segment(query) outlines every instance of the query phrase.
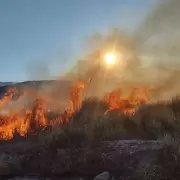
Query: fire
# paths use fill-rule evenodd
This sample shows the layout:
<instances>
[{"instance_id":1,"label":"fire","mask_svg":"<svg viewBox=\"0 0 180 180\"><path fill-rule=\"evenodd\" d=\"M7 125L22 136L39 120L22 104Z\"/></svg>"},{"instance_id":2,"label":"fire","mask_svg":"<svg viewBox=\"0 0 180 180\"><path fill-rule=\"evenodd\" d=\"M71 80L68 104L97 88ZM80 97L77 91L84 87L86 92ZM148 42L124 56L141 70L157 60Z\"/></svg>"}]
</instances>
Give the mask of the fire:
<instances>
[{"instance_id":1,"label":"fire","mask_svg":"<svg viewBox=\"0 0 180 180\"><path fill-rule=\"evenodd\" d=\"M131 115L135 113L136 108L140 105L146 104L149 102L149 98L148 89L146 88L133 88L130 92L128 96L126 97L123 96L123 92L121 88L118 88L109 93L105 96L105 100L109 105L109 109L105 112L107 113L113 110L118 109L126 114L130 114Z\"/></svg>"},{"instance_id":2,"label":"fire","mask_svg":"<svg viewBox=\"0 0 180 180\"><path fill-rule=\"evenodd\" d=\"M79 81L75 83L72 88L70 92L70 96L71 106L72 112L73 112L77 111L80 107L81 98L82 92L85 88L85 84L82 82Z\"/></svg>"},{"instance_id":3,"label":"fire","mask_svg":"<svg viewBox=\"0 0 180 180\"><path fill-rule=\"evenodd\" d=\"M30 106L26 107L25 105L20 108L15 108L10 110L8 114L0 116L0 139L12 139L17 132L21 136L26 136L29 131L33 133L35 129L40 127L43 128L49 126L54 126L65 123L68 123L71 117L74 112L78 111L81 106L82 98L82 94L86 87L86 86L83 82L77 81L72 87L69 93L69 99L67 108L65 108L64 114L53 116L51 118L47 118L48 108L47 102L53 100L36 92L34 103ZM124 96L122 88L117 88L110 92L104 97L104 101L108 103L109 107L105 114L113 110L119 110L127 114L133 114L138 106L142 104L145 104L149 102L148 88L133 88L130 92L128 96ZM0 110L7 104L12 102L15 96L19 104L24 102L21 102L23 96L28 96L32 98L34 93L30 91L24 92L20 97L16 97L18 93L17 89L13 88L10 88L0 102Z\"/></svg>"},{"instance_id":4,"label":"fire","mask_svg":"<svg viewBox=\"0 0 180 180\"><path fill-rule=\"evenodd\" d=\"M46 115L48 111L47 105L47 101L48 102L53 100L50 98L42 95L36 92L36 93L31 90L32 91L27 91L22 95L27 96L32 98L35 94L36 98L32 107L33 108L25 107L21 109L14 109L9 111L8 115L4 115L0 117L0 139L9 139L13 138L15 132L19 134L20 136L24 136L30 131L34 131L32 130L39 127L54 126L58 124L67 123L71 116L73 112L77 111L80 107L81 98L81 94L83 90L85 87L84 83L83 83L79 81L75 83L70 91L69 101L68 106L65 110L64 114L60 115L62 116L55 117L55 119L48 121ZM18 94L18 91L14 88L10 88L4 96L0 102L0 111L5 105L10 104L13 102L13 98ZM17 100L20 104L21 102L22 96L20 96Z\"/></svg>"},{"instance_id":5,"label":"fire","mask_svg":"<svg viewBox=\"0 0 180 180\"><path fill-rule=\"evenodd\" d=\"M16 88L9 88L7 92L5 94L3 98L0 102L0 107L1 107L8 103L12 103L11 102L13 98L17 93L17 92Z\"/></svg>"},{"instance_id":6,"label":"fire","mask_svg":"<svg viewBox=\"0 0 180 180\"><path fill-rule=\"evenodd\" d=\"M11 139L13 136L15 131L17 131L21 136L25 136L25 135L28 131L29 130L29 126L30 122L29 123L30 118L29 117L30 113L29 112L24 110L23 112L19 112L15 111L10 114L10 116L6 117L4 117L4 124L0 126L0 139Z\"/></svg>"},{"instance_id":7,"label":"fire","mask_svg":"<svg viewBox=\"0 0 180 180\"><path fill-rule=\"evenodd\" d=\"M43 99L39 98L38 97L35 101L32 111L32 118L31 116L32 120L31 125L36 127L41 126L45 126L47 125L47 121L45 115L46 110L47 112L46 107L46 106L44 102L43 103Z\"/></svg>"}]
</instances>

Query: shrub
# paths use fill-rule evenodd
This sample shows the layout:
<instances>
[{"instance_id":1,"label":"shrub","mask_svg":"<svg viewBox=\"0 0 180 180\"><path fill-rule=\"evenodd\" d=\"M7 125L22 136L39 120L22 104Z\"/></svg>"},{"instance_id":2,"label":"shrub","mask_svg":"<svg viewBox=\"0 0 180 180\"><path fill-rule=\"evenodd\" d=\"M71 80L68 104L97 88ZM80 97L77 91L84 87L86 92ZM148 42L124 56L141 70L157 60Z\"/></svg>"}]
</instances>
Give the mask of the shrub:
<instances>
[{"instance_id":1,"label":"shrub","mask_svg":"<svg viewBox=\"0 0 180 180\"><path fill-rule=\"evenodd\" d=\"M137 125L138 131L141 135L142 139L143 137L146 139L158 139L158 137L168 133L169 134L173 135L175 129L174 124L175 123L174 119L174 115L172 110L168 107L167 107L165 102L161 103L160 103L142 106L141 108L137 110L135 114L132 118L133 120Z\"/></svg>"},{"instance_id":2,"label":"shrub","mask_svg":"<svg viewBox=\"0 0 180 180\"><path fill-rule=\"evenodd\" d=\"M176 96L171 99L173 100L167 101L166 102L166 106L172 109L172 110L175 115L175 116L179 116L180 114L180 96Z\"/></svg>"},{"instance_id":3,"label":"shrub","mask_svg":"<svg viewBox=\"0 0 180 180\"><path fill-rule=\"evenodd\" d=\"M45 143L47 143L51 148L55 150L55 149L62 148L78 148L82 147L87 143L86 138L87 137L85 132L84 129L76 127L71 125L71 126L69 125L68 127L64 126L60 127L54 127L51 132L51 133L45 135L43 135L38 138Z\"/></svg>"},{"instance_id":4,"label":"shrub","mask_svg":"<svg viewBox=\"0 0 180 180\"><path fill-rule=\"evenodd\" d=\"M94 139L99 140L114 140L123 139L125 137L126 133L126 131L123 124L125 116L124 116L119 112L120 113L115 115L117 116L105 115L92 122L91 129L91 133Z\"/></svg>"},{"instance_id":5,"label":"shrub","mask_svg":"<svg viewBox=\"0 0 180 180\"><path fill-rule=\"evenodd\" d=\"M74 113L72 118L73 124L80 125L85 125L89 124L89 122L103 115L108 108L108 107L107 103L102 100L99 99L95 97L90 97L92 98L86 99L82 102L81 109L80 107L79 111L78 111Z\"/></svg>"}]
</instances>

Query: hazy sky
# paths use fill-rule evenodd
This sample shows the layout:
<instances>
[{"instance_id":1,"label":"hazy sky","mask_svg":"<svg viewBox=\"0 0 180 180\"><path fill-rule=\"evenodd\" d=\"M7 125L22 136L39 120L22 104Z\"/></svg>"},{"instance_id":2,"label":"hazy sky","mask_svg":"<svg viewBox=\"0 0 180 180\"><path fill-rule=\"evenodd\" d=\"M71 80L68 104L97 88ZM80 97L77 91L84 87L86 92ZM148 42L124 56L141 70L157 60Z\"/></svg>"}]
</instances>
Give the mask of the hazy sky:
<instances>
[{"instance_id":1,"label":"hazy sky","mask_svg":"<svg viewBox=\"0 0 180 180\"><path fill-rule=\"evenodd\" d=\"M77 60L76 58L81 52L82 44L85 39L96 32L102 32L114 27L119 27L125 30L133 30L142 20L145 15L152 7L155 0L0 0L0 81L22 81L30 78L29 74L30 68L36 68L36 61L39 67L42 63L45 67L47 66L53 75L62 73Z\"/></svg>"}]
</instances>

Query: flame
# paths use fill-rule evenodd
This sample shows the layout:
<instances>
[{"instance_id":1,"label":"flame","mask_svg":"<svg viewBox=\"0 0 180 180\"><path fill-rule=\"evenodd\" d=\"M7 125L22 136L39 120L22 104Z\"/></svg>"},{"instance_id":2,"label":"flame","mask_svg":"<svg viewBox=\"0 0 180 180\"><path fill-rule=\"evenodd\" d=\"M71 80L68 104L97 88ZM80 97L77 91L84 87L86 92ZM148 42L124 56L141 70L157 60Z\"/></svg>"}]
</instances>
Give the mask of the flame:
<instances>
[{"instance_id":1,"label":"flame","mask_svg":"<svg viewBox=\"0 0 180 180\"><path fill-rule=\"evenodd\" d=\"M82 96L81 98L82 92L85 88L85 84L83 82L79 81L77 82L73 85L71 90L70 93L71 111L74 112L78 111L80 107L81 103L80 105L81 100Z\"/></svg>"},{"instance_id":2,"label":"flame","mask_svg":"<svg viewBox=\"0 0 180 180\"><path fill-rule=\"evenodd\" d=\"M24 103L22 102L21 101L23 96L26 96L31 98L36 97L34 103L31 108L27 107L23 107L22 109L16 108L9 110L8 114L0 116L0 139L9 139L13 138L15 133L17 133L21 136L26 136L27 133L39 127L54 126L60 124L67 123L71 117L72 114L80 108L80 103L81 93L84 88L85 88L85 84L79 81L74 84L73 85L71 91L70 89L70 94L68 103L68 107L65 108L64 114L48 121L46 115L48 111L47 104L49 102L53 99L49 97L44 94L41 94L32 90L25 91L22 95L18 97L16 101L19 103ZM13 98L17 96L18 92L16 88L9 88L0 102L0 110L2 110L7 104L11 105L13 101Z\"/></svg>"},{"instance_id":3,"label":"flame","mask_svg":"<svg viewBox=\"0 0 180 180\"><path fill-rule=\"evenodd\" d=\"M1 107L8 103L11 103L13 98L17 93L17 92L16 88L9 88L5 94L3 98L0 102L0 107Z\"/></svg>"},{"instance_id":4,"label":"flame","mask_svg":"<svg viewBox=\"0 0 180 180\"><path fill-rule=\"evenodd\" d=\"M0 139L11 139L13 136L15 131L17 131L21 136L25 136L29 129L30 122L30 118L31 112L27 110L23 110L22 112L17 112L19 111L15 110L8 117L4 117L4 123L1 127L0 125Z\"/></svg>"},{"instance_id":5,"label":"flame","mask_svg":"<svg viewBox=\"0 0 180 180\"><path fill-rule=\"evenodd\" d=\"M49 126L55 126L61 124L67 123L70 121L71 117L74 112L78 111L81 106L82 98L82 94L86 87L85 83L79 81L75 83L71 87L69 94L68 107L66 107L63 114L58 114L47 119L48 107L47 103L52 100L48 95L42 94L32 91L26 91L20 96L16 88L9 88L0 102L0 110L2 110L4 106L8 104L12 104L14 97L19 104L23 104L23 97L26 96L31 98L35 98L34 103L27 107L25 105L11 109L9 110L8 114L2 115L4 114L0 113L0 140L4 139L5 140L12 139L16 133L22 136L26 136L30 132L35 133L35 129L41 127L43 128ZM142 104L145 104L149 102L149 88L134 88L130 91L129 95L125 96L123 91L121 88L117 88L110 92L105 95L104 100L109 106L108 110L104 113L107 113L115 109L124 112L125 114L132 115L135 111L138 106Z\"/></svg>"},{"instance_id":6,"label":"flame","mask_svg":"<svg viewBox=\"0 0 180 180\"><path fill-rule=\"evenodd\" d=\"M105 112L107 113L113 110L117 109L121 111L126 114L133 115L135 112L137 107L141 105L149 103L149 95L148 88L133 88L130 92L128 96L126 97L123 96L123 92L122 89L118 88L108 93L107 94L105 97L105 101L108 103L109 107L107 111Z\"/></svg>"}]
</instances>

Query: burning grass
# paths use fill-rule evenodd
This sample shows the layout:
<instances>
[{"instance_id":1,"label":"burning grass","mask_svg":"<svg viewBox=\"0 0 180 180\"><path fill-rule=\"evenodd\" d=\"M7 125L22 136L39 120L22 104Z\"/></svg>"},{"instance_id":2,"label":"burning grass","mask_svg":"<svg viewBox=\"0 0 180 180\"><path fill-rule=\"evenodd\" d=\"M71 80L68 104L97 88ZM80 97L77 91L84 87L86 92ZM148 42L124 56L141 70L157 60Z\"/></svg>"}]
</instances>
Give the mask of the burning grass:
<instances>
[{"instance_id":1,"label":"burning grass","mask_svg":"<svg viewBox=\"0 0 180 180\"><path fill-rule=\"evenodd\" d=\"M122 89L118 88L107 94L103 99L99 99L96 97L87 98L80 102L80 98L82 91L85 87L80 83L76 83L70 92L70 106L63 113L48 111L48 107L46 101L41 97L36 98L33 104L30 105L21 109L14 109L10 111L8 115L2 115L0 118L0 136L1 140L11 140L20 138L20 139L32 137L35 137L35 140L44 138L43 142L58 141L57 145L67 147L71 145L85 146L89 144L99 143L105 140L134 139L157 139L163 137L165 133L176 137L179 132L180 123L179 122L179 108L180 102L179 97L173 98L172 101L160 102L152 104L149 103L149 96L147 92L147 88L141 89L134 88L128 96L123 96ZM16 89L10 89L2 100L1 105L11 102L14 96L18 95ZM20 103L21 97L18 100Z\"/></svg>"},{"instance_id":2,"label":"burning grass","mask_svg":"<svg viewBox=\"0 0 180 180\"><path fill-rule=\"evenodd\" d=\"M58 172L62 169L64 171L77 167L83 169L85 165L92 168L92 163L95 162L94 169L101 169L103 165L97 163L102 163L102 156L101 151L97 154L96 148L102 148L105 142L116 140L126 140L139 139L152 140L163 139L165 135L174 139L179 139L180 135L179 131L180 127L180 121L179 117L180 109L180 97L174 98L170 101L154 103L153 104L147 103L143 104L133 103L124 98L121 102L117 92L116 96L112 96L101 100L96 97L92 97L88 99L83 100L79 108L74 111L70 108L63 113L58 112L48 111L48 107L43 98L38 97L30 107L17 111L12 111L9 116L5 115L1 117L1 124L0 129L1 135L1 139L0 143L10 143L14 147L21 144L19 149L15 148L17 152L12 151L12 154L1 153L0 160L0 164L2 171L0 174L8 174L14 172L24 172L24 168L28 172L41 171L41 168L52 172L52 169ZM157 165L146 169L139 169L145 179L151 177L169 177L175 172L174 178L179 176L179 145L177 140L166 140L163 147L163 151L157 153L157 158L155 153L155 158ZM22 148L25 148L24 142L32 147L30 152L26 150L21 151ZM133 113L127 113L127 108L134 110ZM62 167L59 169L59 162L61 162ZM167 162L171 162L171 169ZM167 174L169 167L171 171ZM54 161L53 166L49 165ZM156 171L154 171L153 167L156 167ZM106 151L112 151L110 148ZM32 155L29 159L29 153ZM173 168L177 169L174 172Z\"/></svg>"}]
</instances>

